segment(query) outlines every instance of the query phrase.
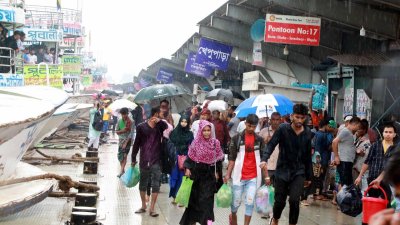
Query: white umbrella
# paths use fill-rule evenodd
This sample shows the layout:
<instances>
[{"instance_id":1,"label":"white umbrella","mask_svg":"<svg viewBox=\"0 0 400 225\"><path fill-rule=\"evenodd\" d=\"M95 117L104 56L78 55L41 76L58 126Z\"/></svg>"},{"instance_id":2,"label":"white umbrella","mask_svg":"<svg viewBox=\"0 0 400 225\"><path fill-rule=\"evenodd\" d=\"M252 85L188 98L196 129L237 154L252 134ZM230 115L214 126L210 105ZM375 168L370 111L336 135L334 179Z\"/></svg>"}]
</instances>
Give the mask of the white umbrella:
<instances>
[{"instance_id":1,"label":"white umbrella","mask_svg":"<svg viewBox=\"0 0 400 225\"><path fill-rule=\"evenodd\" d=\"M135 109L137 106L138 105L126 99L119 99L117 100L116 100L109 106L112 111L114 115L114 116L118 115L120 109L125 107L131 110Z\"/></svg>"}]
</instances>

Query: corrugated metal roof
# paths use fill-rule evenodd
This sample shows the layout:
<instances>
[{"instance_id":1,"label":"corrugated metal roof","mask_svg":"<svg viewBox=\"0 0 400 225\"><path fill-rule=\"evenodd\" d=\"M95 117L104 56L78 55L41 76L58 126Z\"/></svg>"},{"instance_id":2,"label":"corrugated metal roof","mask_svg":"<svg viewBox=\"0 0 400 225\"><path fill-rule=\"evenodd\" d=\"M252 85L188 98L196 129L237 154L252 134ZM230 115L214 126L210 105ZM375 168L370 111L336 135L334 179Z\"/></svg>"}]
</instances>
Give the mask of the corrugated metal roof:
<instances>
[{"instance_id":1,"label":"corrugated metal roof","mask_svg":"<svg viewBox=\"0 0 400 225\"><path fill-rule=\"evenodd\" d=\"M395 60L391 57L384 53L366 53L362 54L345 54L332 56L328 56L328 58L332 59L343 65L356 66L399 66L399 64L396 65Z\"/></svg>"}]
</instances>

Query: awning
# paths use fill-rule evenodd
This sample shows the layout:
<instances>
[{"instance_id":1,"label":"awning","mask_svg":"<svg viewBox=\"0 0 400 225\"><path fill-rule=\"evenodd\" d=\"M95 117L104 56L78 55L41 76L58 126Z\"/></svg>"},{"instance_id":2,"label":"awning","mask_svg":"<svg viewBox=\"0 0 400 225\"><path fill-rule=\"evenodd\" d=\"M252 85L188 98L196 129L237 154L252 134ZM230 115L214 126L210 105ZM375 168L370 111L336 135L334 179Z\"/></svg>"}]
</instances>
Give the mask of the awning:
<instances>
[{"instance_id":1,"label":"awning","mask_svg":"<svg viewBox=\"0 0 400 225\"><path fill-rule=\"evenodd\" d=\"M391 66L395 67L400 65L397 63L399 60L393 57L392 57L385 53L366 53L362 54L345 54L332 56L328 56L328 58L332 59L343 65L350 66Z\"/></svg>"}]
</instances>

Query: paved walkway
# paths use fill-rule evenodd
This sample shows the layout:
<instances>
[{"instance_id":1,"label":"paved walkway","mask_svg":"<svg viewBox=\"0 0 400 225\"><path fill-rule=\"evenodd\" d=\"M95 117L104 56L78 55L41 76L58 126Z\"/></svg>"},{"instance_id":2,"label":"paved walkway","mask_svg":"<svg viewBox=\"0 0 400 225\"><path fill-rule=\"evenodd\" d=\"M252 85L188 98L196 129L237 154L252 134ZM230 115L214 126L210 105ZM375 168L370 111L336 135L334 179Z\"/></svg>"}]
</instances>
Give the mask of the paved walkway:
<instances>
[{"instance_id":1,"label":"paved walkway","mask_svg":"<svg viewBox=\"0 0 400 225\"><path fill-rule=\"evenodd\" d=\"M98 211L98 221L106 225L177 225L183 213L184 209L171 204L171 199L168 199L168 185L162 185L156 209L161 215L156 218L151 217L147 214L138 215L134 213L141 205L138 187L129 189L124 187L117 177L119 166L116 156L117 149L116 140L111 139L109 144L101 147L99 156L100 160L98 175L82 175L82 164L69 164L55 165L47 164L37 165L43 170L64 175L70 175L73 179L80 180L96 180L101 188L100 195L97 205ZM74 203L74 198L49 198L19 213L6 217L0 219L0 225L38 224L43 225L60 225L65 223L70 217L71 210ZM360 217L354 218L344 215L328 202L317 201L308 207L301 206L299 224L306 225L314 225L318 224L325 225L339 225L361 224ZM216 221L214 225L227 225L228 221L229 209L225 209L215 208ZM85 149L74 149L72 150L42 150L48 154L69 157L76 152L84 153ZM267 224L266 220L260 218L258 214L254 213L251 225ZM280 224L288 224L288 212L286 208ZM243 224L243 207L241 207L238 214L239 220L239 224Z\"/></svg>"}]
</instances>

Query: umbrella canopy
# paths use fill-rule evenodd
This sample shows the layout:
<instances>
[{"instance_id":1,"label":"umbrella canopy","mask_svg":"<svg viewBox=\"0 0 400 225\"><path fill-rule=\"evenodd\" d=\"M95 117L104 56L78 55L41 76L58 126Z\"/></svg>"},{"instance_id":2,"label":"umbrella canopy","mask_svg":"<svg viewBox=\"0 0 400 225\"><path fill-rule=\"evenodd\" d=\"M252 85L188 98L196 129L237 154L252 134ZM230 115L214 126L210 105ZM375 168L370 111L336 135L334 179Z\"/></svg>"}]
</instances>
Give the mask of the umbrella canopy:
<instances>
[{"instance_id":1,"label":"umbrella canopy","mask_svg":"<svg viewBox=\"0 0 400 225\"><path fill-rule=\"evenodd\" d=\"M105 94L111 96L118 96L120 95L116 92L112 90L105 90L107 89L104 90L100 93Z\"/></svg>"},{"instance_id":2,"label":"umbrella canopy","mask_svg":"<svg viewBox=\"0 0 400 225\"><path fill-rule=\"evenodd\" d=\"M215 89L209 92L208 92L205 98L205 99L212 100L222 100L231 104L233 104L235 98L236 99L243 100L245 99L240 93L233 91L229 89Z\"/></svg>"},{"instance_id":3,"label":"umbrella canopy","mask_svg":"<svg viewBox=\"0 0 400 225\"><path fill-rule=\"evenodd\" d=\"M286 97L282 95L278 94L264 94L247 99L240 104L237 108L235 112L237 117L246 117L250 114L255 114L260 117L270 117L273 112L279 112L282 116L290 114L293 112L293 102Z\"/></svg>"},{"instance_id":4,"label":"umbrella canopy","mask_svg":"<svg viewBox=\"0 0 400 225\"><path fill-rule=\"evenodd\" d=\"M135 109L137 106L138 105L126 99L117 99L119 100L115 100L112 104L111 102L110 106L109 106L115 116L118 114L120 109L125 107L131 110Z\"/></svg>"},{"instance_id":5,"label":"umbrella canopy","mask_svg":"<svg viewBox=\"0 0 400 225\"><path fill-rule=\"evenodd\" d=\"M167 99L171 97L186 95L191 95L188 91L176 85L172 84L158 84L160 85L155 85L144 88L138 92L134 99L135 102L142 103L147 102L152 100L163 99Z\"/></svg>"}]
</instances>

